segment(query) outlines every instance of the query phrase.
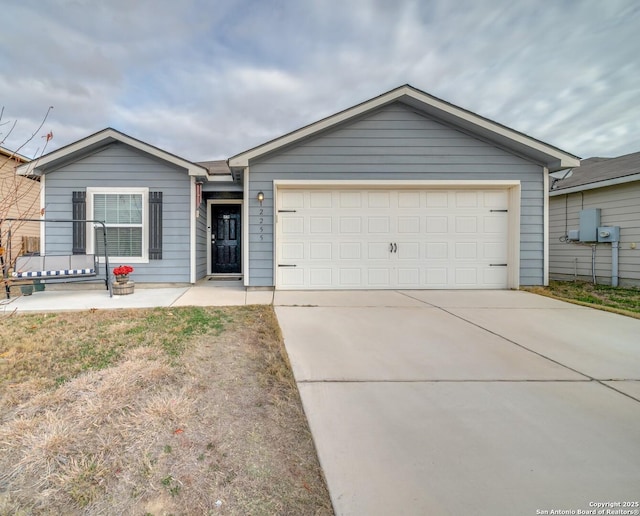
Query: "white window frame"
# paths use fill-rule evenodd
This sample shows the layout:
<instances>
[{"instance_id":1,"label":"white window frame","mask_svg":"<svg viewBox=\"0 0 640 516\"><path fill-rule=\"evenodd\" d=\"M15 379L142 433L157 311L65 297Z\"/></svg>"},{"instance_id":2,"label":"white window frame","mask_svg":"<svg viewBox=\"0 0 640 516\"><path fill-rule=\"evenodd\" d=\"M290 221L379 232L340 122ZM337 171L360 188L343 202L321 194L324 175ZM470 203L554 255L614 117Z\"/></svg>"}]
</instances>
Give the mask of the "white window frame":
<instances>
[{"instance_id":1,"label":"white window frame","mask_svg":"<svg viewBox=\"0 0 640 516\"><path fill-rule=\"evenodd\" d=\"M148 206L149 188L130 188L126 187L122 188L102 187L89 187L86 189L87 197L86 203L87 207L87 218L94 219L94 212L93 207L95 194L109 194L113 195L124 194L142 194L142 257L130 257L109 256L110 261L115 262L138 263L148 263L149 229L149 211ZM89 222L87 230L87 252L90 254L95 254L95 230ZM105 257L98 257L102 261ZM107 223L107 231L109 226Z\"/></svg>"}]
</instances>

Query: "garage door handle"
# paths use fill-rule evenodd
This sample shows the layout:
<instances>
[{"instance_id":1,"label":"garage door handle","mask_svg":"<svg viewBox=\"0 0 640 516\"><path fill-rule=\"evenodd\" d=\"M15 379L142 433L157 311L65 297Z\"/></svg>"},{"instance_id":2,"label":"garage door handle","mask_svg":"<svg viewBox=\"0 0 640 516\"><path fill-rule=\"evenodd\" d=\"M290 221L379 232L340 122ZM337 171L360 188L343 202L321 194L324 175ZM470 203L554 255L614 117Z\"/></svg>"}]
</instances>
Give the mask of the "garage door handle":
<instances>
[{"instance_id":1,"label":"garage door handle","mask_svg":"<svg viewBox=\"0 0 640 516\"><path fill-rule=\"evenodd\" d=\"M293 264L278 264L278 267L297 267L297 265Z\"/></svg>"},{"instance_id":2,"label":"garage door handle","mask_svg":"<svg viewBox=\"0 0 640 516\"><path fill-rule=\"evenodd\" d=\"M499 212L506 213L509 211L506 209L491 209L490 212Z\"/></svg>"},{"instance_id":3,"label":"garage door handle","mask_svg":"<svg viewBox=\"0 0 640 516\"><path fill-rule=\"evenodd\" d=\"M507 263L501 263L497 264L490 264L488 265L492 267L496 266L505 267L507 266Z\"/></svg>"},{"instance_id":4,"label":"garage door handle","mask_svg":"<svg viewBox=\"0 0 640 516\"><path fill-rule=\"evenodd\" d=\"M296 213L296 210L278 210L278 213Z\"/></svg>"},{"instance_id":5,"label":"garage door handle","mask_svg":"<svg viewBox=\"0 0 640 516\"><path fill-rule=\"evenodd\" d=\"M396 253L397 253L397 245L395 242L393 245L393 252Z\"/></svg>"}]
</instances>

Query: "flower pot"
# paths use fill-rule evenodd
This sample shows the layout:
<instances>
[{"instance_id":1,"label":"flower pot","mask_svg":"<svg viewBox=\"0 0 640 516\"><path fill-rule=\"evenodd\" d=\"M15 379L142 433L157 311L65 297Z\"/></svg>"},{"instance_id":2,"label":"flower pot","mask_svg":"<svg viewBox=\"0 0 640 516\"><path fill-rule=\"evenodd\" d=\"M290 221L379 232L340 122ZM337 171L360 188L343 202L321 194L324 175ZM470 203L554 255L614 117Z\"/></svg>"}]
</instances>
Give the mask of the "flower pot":
<instances>
[{"instance_id":1,"label":"flower pot","mask_svg":"<svg viewBox=\"0 0 640 516\"><path fill-rule=\"evenodd\" d=\"M129 295L134 293L135 282L130 281L125 283L116 283L112 285L112 291L114 295Z\"/></svg>"},{"instance_id":2,"label":"flower pot","mask_svg":"<svg viewBox=\"0 0 640 516\"><path fill-rule=\"evenodd\" d=\"M128 274L126 275L116 275L116 282L120 284L124 284L128 282L129 280L129 276Z\"/></svg>"}]
</instances>

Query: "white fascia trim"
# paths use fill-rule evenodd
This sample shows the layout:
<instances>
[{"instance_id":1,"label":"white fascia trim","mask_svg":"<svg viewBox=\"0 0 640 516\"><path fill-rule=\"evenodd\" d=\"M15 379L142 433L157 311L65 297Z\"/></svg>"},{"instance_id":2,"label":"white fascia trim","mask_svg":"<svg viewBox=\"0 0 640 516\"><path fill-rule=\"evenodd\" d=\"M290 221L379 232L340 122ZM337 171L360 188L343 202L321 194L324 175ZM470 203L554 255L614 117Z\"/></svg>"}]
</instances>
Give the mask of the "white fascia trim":
<instances>
[{"instance_id":1,"label":"white fascia trim","mask_svg":"<svg viewBox=\"0 0 640 516\"><path fill-rule=\"evenodd\" d=\"M42 176L40 182L40 212L42 218L43 214L46 216L45 180L45 176ZM40 223L40 254L44 256L45 254L46 235L45 228L46 224Z\"/></svg>"},{"instance_id":2,"label":"white fascia trim","mask_svg":"<svg viewBox=\"0 0 640 516\"><path fill-rule=\"evenodd\" d=\"M453 116L535 150L557 159L561 168L568 167L576 167L580 165L580 160L575 157L515 131L445 102L407 86L403 86L380 96L307 126L229 159L228 163L230 167L240 167L247 166L250 160L324 130L365 113L391 103L404 97L409 97L421 103Z\"/></svg>"},{"instance_id":3,"label":"white fascia trim","mask_svg":"<svg viewBox=\"0 0 640 516\"><path fill-rule=\"evenodd\" d=\"M190 176L204 176L209 178L209 174L206 168L163 151L153 146L130 137L112 129L107 129L41 157L23 165L17 168L16 173L19 175L29 175L39 168L51 162L79 151L89 146L93 145L110 138L119 141L167 162L171 163L187 170Z\"/></svg>"},{"instance_id":4,"label":"white fascia trim","mask_svg":"<svg viewBox=\"0 0 640 516\"><path fill-rule=\"evenodd\" d=\"M484 187L508 187L520 185L520 180L274 180L274 186L282 188L291 187L337 187L344 188L357 187L402 188L409 188L414 186L440 188L458 188L483 186Z\"/></svg>"},{"instance_id":5,"label":"white fascia trim","mask_svg":"<svg viewBox=\"0 0 640 516\"><path fill-rule=\"evenodd\" d=\"M196 254L197 250L196 241L197 207L195 202L196 200L196 177L190 177L190 204L189 214L190 228L189 232L190 236L190 283L195 285L196 279Z\"/></svg>"},{"instance_id":6,"label":"white fascia trim","mask_svg":"<svg viewBox=\"0 0 640 516\"><path fill-rule=\"evenodd\" d=\"M640 181L640 174L632 174L634 175L625 176L597 182L559 190L554 190L549 193L550 196L556 196L601 188L637 181Z\"/></svg>"},{"instance_id":7,"label":"white fascia trim","mask_svg":"<svg viewBox=\"0 0 640 516\"><path fill-rule=\"evenodd\" d=\"M543 209L543 223L544 227L543 232L543 285L548 287L549 281L549 194L548 196L549 188L549 171L547 167L543 167L543 190L544 194Z\"/></svg>"},{"instance_id":8,"label":"white fascia trim","mask_svg":"<svg viewBox=\"0 0 640 516\"><path fill-rule=\"evenodd\" d=\"M250 251L249 240L249 190L250 184L249 180L250 172L248 165L244 170L243 177L243 198L241 223L242 231L242 247L241 251L242 255L242 263L243 283L245 287L249 287L249 277L250 273L249 264L249 255Z\"/></svg>"}]
</instances>

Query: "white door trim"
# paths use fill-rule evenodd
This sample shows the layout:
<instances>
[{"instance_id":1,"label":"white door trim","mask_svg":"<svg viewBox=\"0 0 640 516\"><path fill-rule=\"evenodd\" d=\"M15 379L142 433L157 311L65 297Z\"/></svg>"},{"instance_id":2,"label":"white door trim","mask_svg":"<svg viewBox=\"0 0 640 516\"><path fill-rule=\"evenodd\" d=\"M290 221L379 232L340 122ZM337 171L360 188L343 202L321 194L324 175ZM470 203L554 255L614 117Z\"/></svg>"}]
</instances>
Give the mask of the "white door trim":
<instances>
[{"instance_id":1,"label":"white door trim","mask_svg":"<svg viewBox=\"0 0 640 516\"><path fill-rule=\"evenodd\" d=\"M485 188L507 189L509 194L508 238L508 280L507 289L518 289L520 285L520 246L521 182L517 180L366 180L273 180L274 235L273 254L273 274L275 289L279 289L277 272L278 256L278 241L280 229L277 215L278 199L279 190L287 189L338 188L352 188L408 189L418 187L422 189L434 188L451 189L468 189Z\"/></svg>"}]
</instances>

